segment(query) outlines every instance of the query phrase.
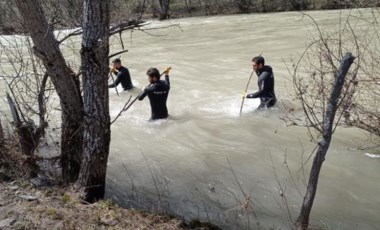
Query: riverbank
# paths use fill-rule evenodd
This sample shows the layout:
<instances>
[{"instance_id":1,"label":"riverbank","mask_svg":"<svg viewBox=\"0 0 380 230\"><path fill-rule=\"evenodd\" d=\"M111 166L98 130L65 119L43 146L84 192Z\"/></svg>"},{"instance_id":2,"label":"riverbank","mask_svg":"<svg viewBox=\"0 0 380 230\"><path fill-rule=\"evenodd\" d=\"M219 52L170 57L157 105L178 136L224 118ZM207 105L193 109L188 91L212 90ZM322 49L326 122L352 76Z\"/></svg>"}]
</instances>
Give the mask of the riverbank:
<instances>
[{"instance_id":1,"label":"riverbank","mask_svg":"<svg viewBox=\"0 0 380 230\"><path fill-rule=\"evenodd\" d=\"M184 229L188 228L181 220L167 216L150 214L134 210L129 210L118 207L117 205L107 200L92 204L83 204L79 198L79 194L71 190L58 187L50 187L38 189L33 187L26 181L16 181L12 182L0 182L0 229L27 229L31 230L36 229L104 229Z\"/></svg>"},{"instance_id":2,"label":"riverbank","mask_svg":"<svg viewBox=\"0 0 380 230\"><path fill-rule=\"evenodd\" d=\"M272 13L290 11L305 11L328 10L363 8L375 8L380 6L380 2L374 0L340 1L326 1L322 0L302 1L285 1L275 0L270 2L262 1L259 3L245 0L235 1L226 0L214 1L178 1L172 0L168 8L168 14L163 18L167 19L184 18L204 16L261 13ZM154 20L160 18L161 7L154 2L146 1L134 1L128 2L115 1L111 7L112 11L111 20L111 24L134 20ZM48 19L51 13L63 9L68 8L77 9L67 14L60 15L61 20L54 24L55 30L74 28L81 25L82 4L66 6L64 2L57 5L49 5L49 3L43 3ZM27 32L17 16L8 12L18 12L14 5L4 5L0 11L0 35L5 35L26 34Z\"/></svg>"}]
</instances>

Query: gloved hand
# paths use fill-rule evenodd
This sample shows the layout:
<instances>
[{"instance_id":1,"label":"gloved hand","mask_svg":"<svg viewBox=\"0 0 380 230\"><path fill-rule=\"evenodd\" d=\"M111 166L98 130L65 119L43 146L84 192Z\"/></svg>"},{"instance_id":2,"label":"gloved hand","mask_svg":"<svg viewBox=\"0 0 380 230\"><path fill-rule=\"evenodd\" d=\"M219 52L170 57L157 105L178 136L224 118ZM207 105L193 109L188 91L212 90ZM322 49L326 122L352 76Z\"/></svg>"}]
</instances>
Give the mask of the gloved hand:
<instances>
[{"instance_id":1,"label":"gloved hand","mask_svg":"<svg viewBox=\"0 0 380 230\"><path fill-rule=\"evenodd\" d=\"M172 67L167 67L163 72L163 74L168 75L169 75L171 68Z\"/></svg>"}]
</instances>

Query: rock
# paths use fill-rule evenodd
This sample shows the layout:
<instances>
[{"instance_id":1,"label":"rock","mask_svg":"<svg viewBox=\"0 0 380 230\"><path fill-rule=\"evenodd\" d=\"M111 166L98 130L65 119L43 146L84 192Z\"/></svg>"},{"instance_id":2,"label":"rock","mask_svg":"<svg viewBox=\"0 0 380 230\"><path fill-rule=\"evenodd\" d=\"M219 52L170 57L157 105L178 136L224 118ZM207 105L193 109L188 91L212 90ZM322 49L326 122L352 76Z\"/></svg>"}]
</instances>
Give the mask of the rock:
<instances>
[{"instance_id":1,"label":"rock","mask_svg":"<svg viewBox=\"0 0 380 230\"><path fill-rule=\"evenodd\" d=\"M19 189L19 186L12 186L9 188L13 191L15 191Z\"/></svg>"},{"instance_id":2,"label":"rock","mask_svg":"<svg viewBox=\"0 0 380 230\"><path fill-rule=\"evenodd\" d=\"M15 223L16 219L17 218L11 217L6 219L5 219L1 221L0 222L0 229L4 228L5 227L9 227Z\"/></svg>"},{"instance_id":3,"label":"rock","mask_svg":"<svg viewBox=\"0 0 380 230\"><path fill-rule=\"evenodd\" d=\"M19 199L20 198L24 199L28 201L32 201L37 200L37 197L36 196L26 195L19 195Z\"/></svg>"},{"instance_id":4,"label":"rock","mask_svg":"<svg viewBox=\"0 0 380 230\"><path fill-rule=\"evenodd\" d=\"M45 177L37 177L30 179L30 183L35 187L49 187L54 185L54 181Z\"/></svg>"}]
</instances>

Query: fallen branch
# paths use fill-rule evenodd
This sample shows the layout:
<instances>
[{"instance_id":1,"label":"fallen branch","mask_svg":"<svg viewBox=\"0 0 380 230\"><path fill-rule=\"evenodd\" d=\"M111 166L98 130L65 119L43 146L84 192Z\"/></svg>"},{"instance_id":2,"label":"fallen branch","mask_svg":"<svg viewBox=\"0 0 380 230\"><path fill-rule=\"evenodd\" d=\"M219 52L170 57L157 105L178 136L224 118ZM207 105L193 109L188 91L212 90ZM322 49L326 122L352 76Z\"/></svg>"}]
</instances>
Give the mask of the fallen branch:
<instances>
[{"instance_id":1,"label":"fallen branch","mask_svg":"<svg viewBox=\"0 0 380 230\"><path fill-rule=\"evenodd\" d=\"M117 119L121 116L123 112L128 111L126 110L130 107L129 104L130 100L131 102L132 96L130 96L128 100L125 104L123 108L113 120L111 121L111 125L115 122L116 122Z\"/></svg>"}]
</instances>

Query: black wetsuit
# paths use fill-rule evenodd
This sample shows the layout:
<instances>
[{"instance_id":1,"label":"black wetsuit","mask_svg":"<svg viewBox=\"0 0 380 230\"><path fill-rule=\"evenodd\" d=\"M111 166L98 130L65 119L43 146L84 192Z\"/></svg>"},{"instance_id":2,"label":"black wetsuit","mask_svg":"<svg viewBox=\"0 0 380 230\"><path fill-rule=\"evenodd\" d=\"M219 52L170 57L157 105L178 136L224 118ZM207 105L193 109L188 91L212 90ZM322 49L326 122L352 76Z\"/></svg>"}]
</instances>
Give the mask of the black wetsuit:
<instances>
[{"instance_id":1,"label":"black wetsuit","mask_svg":"<svg viewBox=\"0 0 380 230\"><path fill-rule=\"evenodd\" d=\"M122 86L124 90L129 90L133 88L133 84L132 83L130 74L128 69L122 66L121 67L114 72L112 72L116 75L116 79L113 84L111 84L107 87L112 88L116 87L121 83Z\"/></svg>"},{"instance_id":2,"label":"black wetsuit","mask_svg":"<svg viewBox=\"0 0 380 230\"><path fill-rule=\"evenodd\" d=\"M260 70L256 71L257 77L258 75L258 83L259 91L255 93L247 95L247 98L260 98L261 102L259 109L263 109L271 107L275 105L277 100L275 95L274 88L274 76L272 68L269 66L265 66Z\"/></svg>"},{"instance_id":3,"label":"black wetsuit","mask_svg":"<svg viewBox=\"0 0 380 230\"><path fill-rule=\"evenodd\" d=\"M170 85L169 76L165 76L165 81L161 80L157 81L157 82L150 85L146 88L145 88L143 92L139 98L140 101L144 99L147 95L149 97L151 108L151 120L164 119L168 117L168 112L166 104L170 88Z\"/></svg>"}]
</instances>

